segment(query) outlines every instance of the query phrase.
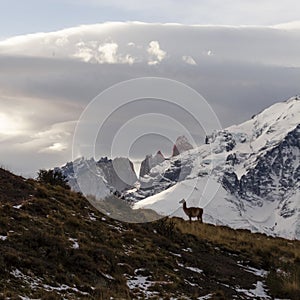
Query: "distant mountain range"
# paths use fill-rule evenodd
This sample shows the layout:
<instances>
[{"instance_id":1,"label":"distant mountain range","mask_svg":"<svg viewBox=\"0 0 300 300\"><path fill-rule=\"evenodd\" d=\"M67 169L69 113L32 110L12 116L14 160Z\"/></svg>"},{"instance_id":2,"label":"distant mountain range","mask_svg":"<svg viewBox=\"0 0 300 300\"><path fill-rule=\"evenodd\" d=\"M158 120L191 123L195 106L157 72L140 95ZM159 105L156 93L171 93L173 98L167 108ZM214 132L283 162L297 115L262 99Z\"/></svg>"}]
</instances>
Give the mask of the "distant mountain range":
<instances>
[{"instance_id":1,"label":"distant mountain range","mask_svg":"<svg viewBox=\"0 0 300 300\"><path fill-rule=\"evenodd\" d=\"M71 187L76 190L80 189L85 194L91 194L102 200L111 193L117 191L126 199L134 202L134 208L150 208L162 215L169 215L185 217L183 212L178 203L182 198L186 198L188 205L204 206L204 222L209 223L226 225L234 228L243 228L278 236L300 239L300 97L294 97L284 102L275 104L240 125L236 125L212 133L205 138L204 144L194 149L185 137L181 137L175 142L172 158L165 158L160 151L155 156L147 155L141 166L139 180L135 174L132 163L126 158L102 159L98 162L81 158L62 167L62 172L68 177ZM120 178L126 178L125 182Z\"/></svg>"}]
</instances>

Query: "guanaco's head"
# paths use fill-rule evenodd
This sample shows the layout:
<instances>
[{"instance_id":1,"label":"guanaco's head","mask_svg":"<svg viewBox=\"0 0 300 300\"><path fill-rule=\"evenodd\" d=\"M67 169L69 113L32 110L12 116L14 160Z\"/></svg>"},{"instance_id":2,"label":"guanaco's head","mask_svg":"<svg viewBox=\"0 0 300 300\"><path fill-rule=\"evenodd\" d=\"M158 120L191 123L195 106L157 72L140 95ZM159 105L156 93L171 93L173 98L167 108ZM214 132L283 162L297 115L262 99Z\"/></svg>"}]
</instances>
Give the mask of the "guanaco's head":
<instances>
[{"instance_id":1,"label":"guanaco's head","mask_svg":"<svg viewBox=\"0 0 300 300\"><path fill-rule=\"evenodd\" d=\"M186 202L185 199L183 199L178 203L182 204Z\"/></svg>"}]
</instances>

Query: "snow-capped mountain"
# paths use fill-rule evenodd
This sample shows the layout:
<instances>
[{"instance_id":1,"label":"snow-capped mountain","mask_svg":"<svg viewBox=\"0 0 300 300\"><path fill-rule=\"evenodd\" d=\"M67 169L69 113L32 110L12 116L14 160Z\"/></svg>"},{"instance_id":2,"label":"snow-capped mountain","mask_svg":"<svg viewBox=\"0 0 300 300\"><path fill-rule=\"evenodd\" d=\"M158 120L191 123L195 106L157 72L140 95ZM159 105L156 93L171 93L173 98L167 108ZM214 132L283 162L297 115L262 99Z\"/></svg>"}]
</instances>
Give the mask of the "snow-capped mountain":
<instances>
[{"instance_id":1,"label":"snow-capped mountain","mask_svg":"<svg viewBox=\"0 0 300 300\"><path fill-rule=\"evenodd\" d=\"M136 201L145 198L135 204L134 208L151 208L164 215L185 216L178 202L183 198L187 199L188 206L204 206L204 222L227 225L234 228L245 228L283 237L300 239L300 97L294 97L285 102L276 104L254 116L250 120L239 125L232 126L207 136L204 145L181 153L180 155L164 161L154 166L144 177L140 178L141 184L140 190L126 196Z\"/></svg>"},{"instance_id":2,"label":"snow-capped mountain","mask_svg":"<svg viewBox=\"0 0 300 300\"><path fill-rule=\"evenodd\" d=\"M235 125L219 131L214 132L205 138L205 143L194 149L185 137L179 137L173 147L178 151L169 158L164 157L159 150L155 156L147 155L141 166L140 176L138 180L131 162L128 158L115 158L114 160L103 158L98 161L81 158L64 166L60 169L67 178L72 189L82 192L86 195L93 195L98 199L102 199L114 192L135 203L133 208L150 208L162 215L185 216L179 202L183 198L187 199L188 206L199 206L204 207L204 222L229 226L235 228L244 228L269 234L292 238L300 239L300 97L295 97L284 102L275 104L240 125Z\"/></svg>"},{"instance_id":3,"label":"snow-capped mountain","mask_svg":"<svg viewBox=\"0 0 300 300\"><path fill-rule=\"evenodd\" d=\"M122 191L131 188L137 180L137 179L132 162L128 159L119 157L112 160L105 157L96 162L93 158L89 159L80 158L72 162L67 163L64 167L58 168L67 178L69 184L73 190L81 192L85 195L93 195L98 199L102 199L114 192L121 194Z\"/></svg>"}]
</instances>

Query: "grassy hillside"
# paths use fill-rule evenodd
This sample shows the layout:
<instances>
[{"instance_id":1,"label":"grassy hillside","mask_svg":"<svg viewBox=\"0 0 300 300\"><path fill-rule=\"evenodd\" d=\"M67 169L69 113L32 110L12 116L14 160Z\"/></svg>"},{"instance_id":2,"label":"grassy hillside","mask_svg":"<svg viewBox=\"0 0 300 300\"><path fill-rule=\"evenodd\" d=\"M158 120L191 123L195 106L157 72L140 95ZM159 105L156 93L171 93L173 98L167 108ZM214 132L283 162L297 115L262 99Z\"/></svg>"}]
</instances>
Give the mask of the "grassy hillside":
<instances>
[{"instance_id":1,"label":"grassy hillside","mask_svg":"<svg viewBox=\"0 0 300 300\"><path fill-rule=\"evenodd\" d=\"M294 299L300 299L300 241L292 241L281 238L275 238L269 237L263 234L253 233L247 230L235 230L224 226L202 225L195 223L189 224L181 219L176 218L176 226L182 234L191 234L206 242L216 245L223 251L232 251L245 261L249 261L252 265L257 266L269 271L266 277L266 282L272 293L278 297L290 297Z\"/></svg>"},{"instance_id":2,"label":"grassy hillside","mask_svg":"<svg viewBox=\"0 0 300 300\"><path fill-rule=\"evenodd\" d=\"M0 299L21 299L25 297L37 299L132 299L196 299L202 296L207 296L201 299L246 299L265 291L269 296L294 299L300 299L299 280L300 258L299 251L300 242L281 239L274 239L261 235L252 234L246 231L237 231L226 228L196 223L190 224L180 219L163 219L155 222L143 224L129 224L111 219L99 212L81 195L59 187L41 184L33 180L27 180L0 169ZM153 212L140 212L143 217L153 216ZM110 202L120 200L110 198Z\"/></svg>"}]
</instances>

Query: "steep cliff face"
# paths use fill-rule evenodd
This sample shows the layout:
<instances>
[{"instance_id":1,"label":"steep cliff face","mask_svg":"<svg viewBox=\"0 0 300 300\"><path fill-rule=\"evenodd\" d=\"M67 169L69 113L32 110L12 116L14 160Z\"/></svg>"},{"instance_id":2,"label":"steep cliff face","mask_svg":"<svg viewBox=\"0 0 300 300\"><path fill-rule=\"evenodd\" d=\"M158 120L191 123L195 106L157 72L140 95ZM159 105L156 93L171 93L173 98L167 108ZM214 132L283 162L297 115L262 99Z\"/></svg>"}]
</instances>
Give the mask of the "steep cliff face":
<instances>
[{"instance_id":1,"label":"steep cliff face","mask_svg":"<svg viewBox=\"0 0 300 300\"><path fill-rule=\"evenodd\" d=\"M161 152L162 151L158 151L154 156L150 155L147 155L146 158L142 161L140 171L140 175L139 173L140 178L150 174L151 169L165 161L166 159ZM177 138L173 146L172 153L172 157L175 157L183 153L192 149L193 149L193 147L186 137L182 135ZM174 175L169 169L169 175L167 175L167 178L172 176L172 180L177 180L175 179L179 176ZM180 168L180 159L179 159L174 163L174 167L178 169L179 166Z\"/></svg>"},{"instance_id":2,"label":"steep cliff face","mask_svg":"<svg viewBox=\"0 0 300 300\"><path fill-rule=\"evenodd\" d=\"M101 159L97 162L97 166L101 169L104 174L104 177L107 182L109 186L113 187L120 192L124 190L132 187L137 180L137 177L135 173L133 164L128 158L118 157L112 160L107 159L105 160Z\"/></svg>"},{"instance_id":3,"label":"steep cliff face","mask_svg":"<svg viewBox=\"0 0 300 300\"><path fill-rule=\"evenodd\" d=\"M148 174L152 168L163 162L165 159L161 151L158 151L155 156L149 155L147 155L145 159L142 161L141 165L140 172L139 176L142 177Z\"/></svg>"},{"instance_id":4,"label":"steep cliff face","mask_svg":"<svg viewBox=\"0 0 300 300\"><path fill-rule=\"evenodd\" d=\"M178 155L186 151L193 149L193 147L185 136L179 136L176 140L176 141L173 147L173 151L172 155L173 157Z\"/></svg>"},{"instance_id":5,"label":"steep cliff face","mask_svg":"<svg viewBox=\"0 0 300 300\"><path fill-rule=\"evenodd\" d=\"M285 198L285 196L295 189L299 189L300 185L300 124L295 129L289 132L284 139L275 146L257 157L254 162L253 167L248 169L239 179L234 167L240 165L241 161L236 153L227 156L227 165L232 166L223 174L222 183L225 188L231 192L239 196L243 199L251 202L260 201L263 199L266 201L279 201Z\"/></svg>"},{"instance_id":6,"label":"steep cliff face","mask_svg":"<svg viewBox=\"0 0 300 300\"><path fill-rule=\"evenodd\" d=\"M268 201L283 200L287 194L294 189L299 189L300 179L300 124L295 129L288 133L286 137L276 146L268 151L262 156L257 159L257 165L241 177L237 191L242 198L249 201L262 198Z\"/></svg>"}]
</instances>

